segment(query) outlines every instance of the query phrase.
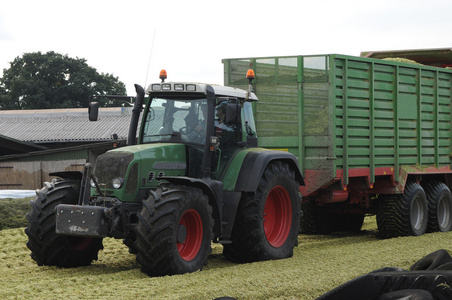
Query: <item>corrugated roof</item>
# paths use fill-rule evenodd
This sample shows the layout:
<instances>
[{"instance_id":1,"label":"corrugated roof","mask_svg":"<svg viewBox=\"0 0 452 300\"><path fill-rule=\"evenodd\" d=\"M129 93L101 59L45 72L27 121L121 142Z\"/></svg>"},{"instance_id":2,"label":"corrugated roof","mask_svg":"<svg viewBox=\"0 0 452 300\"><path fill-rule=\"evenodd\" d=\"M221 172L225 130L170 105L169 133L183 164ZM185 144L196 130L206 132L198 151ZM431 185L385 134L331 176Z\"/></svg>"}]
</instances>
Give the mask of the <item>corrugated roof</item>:
<instances>
[{"instance_id":1,"label":"corrugated roof","mask_svg":"<svg viewBox=\"0 0 452 300\"><path fill-rule=\"evenodd\" d=\"M112 134L117 134L120 139L127 139L130 119L132 108L99 108L99 120L91 123L88 119L88 108L66 109L38 110L8 110L0 111L0 134L25 142L41 143L68 142L86 142L110 140Z\"/></svg>"}]
</instances>

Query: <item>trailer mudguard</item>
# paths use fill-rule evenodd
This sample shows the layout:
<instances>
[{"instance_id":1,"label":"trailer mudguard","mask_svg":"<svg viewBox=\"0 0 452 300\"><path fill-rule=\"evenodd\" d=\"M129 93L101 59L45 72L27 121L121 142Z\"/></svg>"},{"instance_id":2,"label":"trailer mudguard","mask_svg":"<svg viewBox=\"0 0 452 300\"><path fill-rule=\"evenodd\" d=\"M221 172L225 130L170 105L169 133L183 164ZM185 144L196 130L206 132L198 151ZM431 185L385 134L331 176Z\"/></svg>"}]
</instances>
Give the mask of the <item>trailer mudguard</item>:
<instances>
[{"instance_id":1,"label":"trailer mudguard","mask_svg":"<svg viewBox=\"0 0 452 300\"><path fill-rule=\"evenodd\" d=\"M275 161L282 161L288 163L290 167L295 173L295 177L301 186L305 184L301 174L296 157L292 154L288 152L271 150L259 148L252 148L247 151L240 168L234 190L236 192L255 192L263 173L270 162Z\"/></svg>"}]
</instances>

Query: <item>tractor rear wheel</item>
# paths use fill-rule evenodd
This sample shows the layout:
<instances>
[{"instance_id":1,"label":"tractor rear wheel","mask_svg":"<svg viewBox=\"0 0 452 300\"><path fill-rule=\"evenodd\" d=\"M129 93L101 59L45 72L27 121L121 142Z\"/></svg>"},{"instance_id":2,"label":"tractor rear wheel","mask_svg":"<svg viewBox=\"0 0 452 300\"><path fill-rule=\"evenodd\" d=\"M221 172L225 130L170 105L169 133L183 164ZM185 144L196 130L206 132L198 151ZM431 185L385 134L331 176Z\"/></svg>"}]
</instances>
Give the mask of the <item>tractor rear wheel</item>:
<instances>
[{"instance_id":1,"label":"tractor rear wheel","mask_svg":"<svg viewBox=\"0 0 452 300\"><path fill-rule=\"evenodd\" d=\"M297 245L301 211L300 206L301 199L294 173L287 164L277 161L268 165L260 180L256 192L251 194L244 194L239 205L231 237L232 243L224 245L224 255L232 261L241 262L248 262L291 257L293 253L293 248Z\"/></svg>"},{"instance_id":2,"label":"tractor rear wheel","mask_svg":"<svg viewBox=\"0 0 452 300\"><path fill-rule=\"evenodd\" d=\"M29 239L26 246L31 250L31 257L36 261L38 265L44 265L64 267L73 267L90 265L92 261L98 259L98 253L103 247L101 238L89 238L58 235L55 233L56 221L56 206L60 204L77 204L80 186L80 182L75 180L55 180L50 183L45 183L45 186L37 193L37 197L30 202L31 210L26 216L28 223L28 227L24 230Z\"/></svg>"},{"instance_id":3,"label":"tractor rear wheel","mask_svg":"<svg viewBox=\"0 0 452 300\"><path fill-rule=\"evenodd\" d=\"M404 194L400 195L387 195L381 196L379 207L377 211L377 223L380 236L386 238L390 238L398 236L419 236L426 232L428 219L428 211L426 195L422 187L418 184L414 182L407 182L406 185Z\"/></svg>"},{"instance_id":4,"label":"tractor rear wheel","mask_svg":"<svg viewBox=\"0 0 452 300\"><path fill-rule=\"evenodd\" d=\"M138 225L136 229L137 238L134 247L137 251L137 260L143 272L151 276L159 276L188 273L200 270L207 262L207 257L211 250L212 232L213 225L212 210L207 197L200 189L192 187L168 185L162 186L151 192L149 198L143 201L143 207L138 217Z\"/></svg>"}]
</instances>

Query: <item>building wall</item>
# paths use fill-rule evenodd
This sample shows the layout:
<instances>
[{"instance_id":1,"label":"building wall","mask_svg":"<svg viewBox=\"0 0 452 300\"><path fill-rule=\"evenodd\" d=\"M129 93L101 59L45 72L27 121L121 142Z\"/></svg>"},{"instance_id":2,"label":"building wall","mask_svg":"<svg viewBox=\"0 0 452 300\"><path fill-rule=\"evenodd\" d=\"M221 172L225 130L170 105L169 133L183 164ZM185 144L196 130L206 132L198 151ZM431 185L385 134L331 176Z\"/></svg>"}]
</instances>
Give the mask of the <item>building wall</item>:
<instances>
[{"instance_id":1,"label":"building wall","mask_svg":"<svg viewBox=\"0 0 452 300\"><path fill-rule=\"evenodd\" d=\"M40 189L45 181L50 181L55 177L50 177L48 174L52 172L63 171L83 171L83 167L86 163L86 159L69 159L71 160L47 161L18 161L0 162L0 189L24 189L31 190Z\"/></svg>"}]
</instances>

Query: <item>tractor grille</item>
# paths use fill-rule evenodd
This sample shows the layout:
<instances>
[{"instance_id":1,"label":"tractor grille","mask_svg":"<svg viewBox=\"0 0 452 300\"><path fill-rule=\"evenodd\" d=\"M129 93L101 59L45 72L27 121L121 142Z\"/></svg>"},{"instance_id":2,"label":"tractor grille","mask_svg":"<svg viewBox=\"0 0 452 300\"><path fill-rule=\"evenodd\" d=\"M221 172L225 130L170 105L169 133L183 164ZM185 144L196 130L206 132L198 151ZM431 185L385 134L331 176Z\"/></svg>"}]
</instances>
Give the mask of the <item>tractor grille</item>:
<instances>
[{"instance_id":1,"label":"tractor grille","mask_svg":"<svg viewBox=\"0 0 452 300\"><path fill-rule=\"evenodd\" d=\"M134 156L133 154L124 152L108 152L101 155L97 158L94 170L94 175L101 186L101 188L104 184L106 188L112 188L112 180L119 177L121 178L125 178L126 172L128 167Z\"/></svg>"}]
</instances>

